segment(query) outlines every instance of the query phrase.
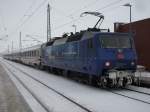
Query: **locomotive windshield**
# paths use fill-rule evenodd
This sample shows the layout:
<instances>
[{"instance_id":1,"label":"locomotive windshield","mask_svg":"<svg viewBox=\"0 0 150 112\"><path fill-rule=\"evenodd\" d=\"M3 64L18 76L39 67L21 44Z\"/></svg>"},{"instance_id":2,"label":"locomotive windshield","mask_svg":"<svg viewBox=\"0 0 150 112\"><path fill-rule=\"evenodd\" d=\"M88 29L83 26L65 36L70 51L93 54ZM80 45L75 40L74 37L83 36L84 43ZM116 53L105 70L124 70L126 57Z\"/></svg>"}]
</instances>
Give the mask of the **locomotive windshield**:
<instances>
[{"instance_id":1,"label":"locomotive windshield","mask_svg":"<svg viewBox=\"0 0 150 112\"><path fill-rule=\"evenodd\" d=\"M131 46L131 39L127 36L110 36L112 37L108 36L104 36L100 38L100 40L102 48L131 48L132 44Z\"/></svg>"}]
</instances>

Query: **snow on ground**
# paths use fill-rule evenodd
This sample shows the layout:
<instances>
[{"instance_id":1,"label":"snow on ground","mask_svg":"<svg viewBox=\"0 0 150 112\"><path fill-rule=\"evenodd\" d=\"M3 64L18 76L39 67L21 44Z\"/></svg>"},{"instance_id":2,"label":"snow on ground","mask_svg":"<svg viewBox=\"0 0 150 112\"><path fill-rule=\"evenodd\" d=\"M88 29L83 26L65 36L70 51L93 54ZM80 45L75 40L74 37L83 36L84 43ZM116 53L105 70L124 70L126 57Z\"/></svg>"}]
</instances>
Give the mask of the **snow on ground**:
<instances>
[{"instance_id":1,"label":"snow on ground","mask_svg":"<svg viewBox=\"0 0 150 112\"><path fill-rule=\"evenodd\" d=\"M126 88L133 90L146 93L150 94L150 89L148 88L141 87L133 86L129 86Z\"/></svg>"},{"instance_id":2,"label":"snow on ground","mask_svg":"<svg viewBox=\"0 0 150 112\"><path fill-rule=\"evenodd\" d=\"M144 103L120 96L104 90L102 89L96 88L76 82L72 80L64 78L65 77L58 76L42 71L31 68L17 63L11 62L14 66L18 67L24 71L30 74L34 77L48 85L54 88L60 92L71 98L76 101L82 104L92 110L96 112L143 112L150 112L150 105ZM35 87L38 85L37 83L22 75L20 75L20 78L25 81L29 83L33 86L32 88L36 91L41 94L40 98L44 101L49 102L52 107L53 106L54 106L54 110L62 106L57 103L58 102L53 102L49 100L53 99L54 95L52 92L43 93L43 91L47 91L46 88L39 87ZM70 110L62 111L63 112L69 112L73 109L71 107ZM11 66L7 64L7 66L11 67L12 70L15 70ZM44 94L47 96L46 98L43 96ZM65 104L63 108L67 108L65 106ZM18 73L18 75L20 74L22 73ZM137 94L136 92L135 95Z\"/></svg>"},{"instance_id":3,"label":"snow on ground","mask_svg":"<svg viewBox=\"0 0 150 112\"><path fill-rule=\"evenodd\" d=\"M67 112L69 109L69 112L84 112L84 110L83 110L79 107L68 101L59 95L55 93L41 84L27 76L18 71L17 72L14 68L13 71L30 90L31 91L35 94L38 99L40 99L41 102L48 107L50 112ZM8 64L6 65L10 67ZM41 112L43 112L42 110Z\"/></svg>"},{"instance_id":4,"label":"snow on ground","mask_svg":"<svg viewBox=\"0 0 150 112\"><path fill-rule=\"evenodd\" d=\"M112 91L123 95L124 95L137 99L145 101L150 103L150 95L146 95L141 93L133 92L135 91L123 90L116 90Z\"/></svg>"},{"instance_id":5,"label":"snow on ground","mask_svg":"<svg viewBox=\"0 0 150 112\"><path fill-rule=\"evenodd\" d=\"M5 67L4 65L4 67L9 76L16 86L17 88L24 98L33 111L34 112L46 112L43 108L42 106L41 108L41 106L32 96L22 85L20 85L19 81L15 78L14 77Z\"/></svg>"}]
</instances>

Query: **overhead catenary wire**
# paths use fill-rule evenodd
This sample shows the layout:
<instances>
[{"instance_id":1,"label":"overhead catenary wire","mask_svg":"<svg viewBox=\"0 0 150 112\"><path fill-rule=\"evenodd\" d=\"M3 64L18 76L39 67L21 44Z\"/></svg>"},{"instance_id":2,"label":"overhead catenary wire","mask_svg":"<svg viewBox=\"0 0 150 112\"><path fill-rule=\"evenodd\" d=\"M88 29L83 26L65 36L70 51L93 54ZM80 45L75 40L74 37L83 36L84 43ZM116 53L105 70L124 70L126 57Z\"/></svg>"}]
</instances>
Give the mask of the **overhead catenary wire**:
<instances>
[{"instance_id":1,"label":"overhead catenary wire","mask_svg":"<svg viewBox=\"0 0 150 112\"><path fill-rule=\"evenodd\" d=\"M20 23L22 23L25 17L30 16L26 14L28 13L28 12L32 10L34 3L35 5L36 0L34 0L31 4L27 9L23 15L19 20L17 24L19 27Z\"/></svg>"},{"instance_id":2,"label":"overhead catenary wire","mask_svg":"<svg viewBox=\"0 0 150 112\"><path fill-rule=\"evenodd\" d=\"M2 9L0 9L0 19L3 31L6 31L7 29L5 25L5 23L3 15Z\"/></svg>"},{"instance_id":3,"label":"overhead catenary wire","mask_svg":"<svg viewBox=\"0 0 150 112\"><path fill-rule=\"evenodd\" d=\"M107 7L113 6L123 1L124 0L117 0L115 1L110 3L96 10L97 11L103 10L109 8ZM57 26L53 29L55 30L65 27L67 25L79 20L80 18L81 20L81 17L77 17L76 19L70 21L60 25ZM113 10L108 10L111 11ZM97 1L99 0L95 0Z\"/></svg>"},{"instance_id":4,"label":"overhead catenary wire","mask_svg":"<svg viewBox=\"0 0 150 112\"><path fill-rule=\"evenodd\" d=\"M15 30L15 32L14 30L11 34L15 33L17 31L31 18L37 11L38 10L48 1L46 0L44 0L32 13L28 15L26 20L21 23ZM89 3L81 8L66 16L67 17L71 18L73 17L70 15L76 14L74 13L79 12L79 10L83 10L85 8L90 7L90 6L95 4L97 1L98 1L100 0L95 0L95 1ZM61 25L56 26L54 29L58 29L65 26L66 25L71 24L73 22L78 20L79 19L81 18L76 18L78 19L72 20L70 21ZM99 10L102 9L101 10L108 7L113 5L121 1L124 1L122 0L116 0L118 1L112 2L109 4L99 9L97 10ZM28 8L26 12L27 12L34 6L31 6L35 3L33 1L31 5L29 8ZM21 20L20 21L23 19L26 13L25 13ZM62 13L62 11L58 11L61 13ZM55 7L53 8L57 10ZM65 13L61 14L64 15L64 14Z\"/></svg>"},{"instance_id":5,"label":"overhead catenary wire","mask_svg":"<svg viewBox=\"0 0 150 112\"><path fill-rule=\"evenodd\" d=\"M70 21L60 25L57 26L53 29L55 30L65 27L65 26L70 24L81 19L81 17L77 17L76 19ZM117 4L121 2L122 1L124 0L118 0L113 2L112 2L101 8L96 10L97 11L105 9L109 7Z\"/></svg>"},{"instance_id":6,"label":"overhead catenary wire","mask_svg":"<svg viewBox=\"0 0 150 112\"><path fill-rule=\"evenodd\" d=\"M28 15L26 20L21 23L15 30L15 31L10 34L12 34L19 30L34 14L47 2L47 0L43 0L45 1L42 1L40 5L29 15ZM84 8L91 7L89 6L96 4L94 3L98 3L96 2L100 0L96 0L93 2L91 2L81 8L66 16L67 17L72 18L72 14L74 14L78 12L80 11L78 10L83 10ZM54 29L55 30L59 29L67 25L72 23L81 19L82 18L78 17L77 18L66 23L56 26ZM120 2L124 0L118 0L113 2L112 2L103 7L101 7L101 8L96 10L96 11L103 10L111 6L115 5L115 4ZM32 4L29 8L30 10L32 8ZM62 15L65 14L61 11L58 12L63 13ZM53 8L56 10L57 10L55 7Z\"/></svg>"},{"instance_id":7,"label":"overhead catenary wire","mask_svg":"<svg viewBox=\"0 0 150 112\"><path fill-rule=\"evenodd\" d=\"M80 11L81 10L82 10L88 7L88 8L96 4L99 0L95 0L91 2L81 8L80 8L76 10L70 14L68 15L72 15Z\"/></svg>"},{"instance_id":8,"label":"overhead catenary wire","mask_svg":"<svg viewBox=\"0 0 150 112\"><path fill-rule=\"evenodd\" d=\"M110 3L105 6L102 7L96 10L97 11L103 10L107 8L117 4L121 2L121 1L125 1L123 0L117 0L115 1Z\"/></svg>"},{"instance_id":9,"label":"overhead catenary wire","mask_svg":"<svg viewBox=\"0 0 150 112\"><path fill-rule=\"evenodd\" d=\"M42 4L39 4L37 8L29 15L28 14L27 19L24 20L14 31L9 34L12 35L22 27L34 14L48 1L46 0L44 0L40 3Z\"/></svg>"},{"instance_id":10,"label":"overhead catenary wire","mask_svg":"<svg viewBox=\"0 0 150 112\"><path fill-rule=\"evenodd\" d=\"M72 20L73 20L74 17L72 16L79 12L81 11L79 10L82 10L88 7L90 7L94 5L96 4L94 3L96 3L100 0L96 0L91 2L90 2L82 7L83 8L80 8L76 10L72 11L72 13L68 14L67 14L61 10L58 10L57 8L53 6L52 8L56 10L54 11L56 11L63 16ZM61 20L61 19L60 18L60 20Z\"/></svg>"}]
</instances>

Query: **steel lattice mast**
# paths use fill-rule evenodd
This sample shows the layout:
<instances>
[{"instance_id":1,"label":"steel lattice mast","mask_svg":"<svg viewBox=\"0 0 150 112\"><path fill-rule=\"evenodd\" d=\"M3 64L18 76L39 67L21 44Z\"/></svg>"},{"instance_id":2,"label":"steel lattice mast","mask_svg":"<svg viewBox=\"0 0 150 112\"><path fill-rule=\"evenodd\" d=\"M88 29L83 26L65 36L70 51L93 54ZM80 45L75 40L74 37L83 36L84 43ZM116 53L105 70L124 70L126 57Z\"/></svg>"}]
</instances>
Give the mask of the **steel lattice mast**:
<instances>
[{"instance_id":1,"label":"steel lattice mast","mask_svg":"<svg viewBox=\"0 0 150 112\"><path fill-rule=\"evenodd\" d=\"M48 3L47 12L47 43L50 39L51 41L51 30L50 17L50 5Z\"/></svg>"}]
</instances>

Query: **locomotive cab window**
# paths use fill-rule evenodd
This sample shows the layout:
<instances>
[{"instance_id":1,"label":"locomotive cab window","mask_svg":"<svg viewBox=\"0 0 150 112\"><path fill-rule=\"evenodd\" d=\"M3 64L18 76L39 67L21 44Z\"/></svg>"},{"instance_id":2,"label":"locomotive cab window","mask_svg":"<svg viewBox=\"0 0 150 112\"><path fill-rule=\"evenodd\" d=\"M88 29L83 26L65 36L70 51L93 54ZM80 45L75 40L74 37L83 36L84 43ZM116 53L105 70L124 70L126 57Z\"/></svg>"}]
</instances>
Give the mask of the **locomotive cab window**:
<instances>
[{"instance_id":1,"label":"locomotive cab window","mask_svg":"<svg viewBox=\"0 0 150 112\"><path fill-rule=\"evenodd\" d=\"M132 48L132 46L131 39L127 36L117 36L119 35L115 36L117 35L113 36L109 35L111 36L104 36L100 37L100 41L102 49L103 48Z\"/></svg>"}]
</instances>

